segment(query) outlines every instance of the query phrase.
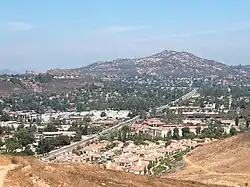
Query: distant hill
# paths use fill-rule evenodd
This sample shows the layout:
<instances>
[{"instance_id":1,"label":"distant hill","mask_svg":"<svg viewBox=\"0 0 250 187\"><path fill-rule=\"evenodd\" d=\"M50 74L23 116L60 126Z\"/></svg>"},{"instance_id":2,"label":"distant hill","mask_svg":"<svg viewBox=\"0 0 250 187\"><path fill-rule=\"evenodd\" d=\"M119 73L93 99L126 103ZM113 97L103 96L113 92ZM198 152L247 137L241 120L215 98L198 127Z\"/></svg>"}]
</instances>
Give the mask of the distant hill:
<instances>
[{"instance_id":1,"label":"distant hill","mask_svg":"<svg viewBox=\"0 0 250 187\"><path fill-rule=\"evenodd\" d=\"M100 167L94 165L82 164L67 164L69 165L61 164L49 164L38 160L34 158L24 157L12 157L0 156L0 163L2 167L0 170L0 185L1 181L5 181L5 187L13 187L17 186L24 187L35 187L33 186L42 187L101 187L105 186L110 187L220 187L217 185L210 185L202 184L198 182L188 181L184 181L172 179L164 179L156 178L128 173L104 169ZM10 171L14 163L16 165L16 169ZM6 177L5 176L9 168L9 171Z\"/></svg>"},{"instance_id":2,"label":"distant hill","mask_svg":"<svg viewBox=\"0 0 250 187\"><path fill-rule=\"evenodd\" d=\"M0 75L11 75L20 74L20 73L7 69L0 69Z\"/></svg>"},{"instance_id":3,"label":"distant hill","mask_svg":"<svg viewBox=\"0 0 250 187\"><path fill-rule=\"evenodd\" d=\"M181 52L166 50L146 57L131 59L118 59L110 61L100 61L81 68L70 70L73 72L81 72L85 74L100 75L114 75L118 76L137 75L143 74L156 75L165 75L188 76L250 76L250 70L249 66L231 66L211 60L206 59L199 57L187 52Z\"/></svg>"},{"instance_id":4,"label":"distant hill","mask_svg":"<svg viewBox=\"0 0 250 187\"><path fill-rule=\"evenodd\" d=\"M250 132L246 132L233 137L218 141L198 148L193 151L187 156L186 161L188 165L185 169L179 172L172 175L173 178L179 179L180 177L184 180L188 180L204 182L214 184L226 184L230 186L245 186L250 184L250 161L249 157L250 153Z\"/></svg>"}]
</instances>

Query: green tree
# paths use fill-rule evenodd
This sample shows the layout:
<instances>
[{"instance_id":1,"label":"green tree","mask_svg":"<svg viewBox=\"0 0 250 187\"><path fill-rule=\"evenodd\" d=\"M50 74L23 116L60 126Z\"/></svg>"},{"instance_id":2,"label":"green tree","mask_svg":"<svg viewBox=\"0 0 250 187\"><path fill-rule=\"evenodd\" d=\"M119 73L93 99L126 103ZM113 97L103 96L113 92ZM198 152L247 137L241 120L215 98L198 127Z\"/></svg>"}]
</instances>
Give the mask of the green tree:
<instances>
[{"instance_id":1,"label":"green tree","mask_svg":"<svg viewBox=\"0 0 250 187\"><path fill-rule=\"evenodd\" d=\"M196 135L200 135L201 131L201 127L199 126L198 125L195 129L196 131Z\"/></svg>"},{"instance_id":2,"label":"green tree","mask_svg":"<svg viewBox=\"0 0 250 187\"><path fill-rule=\"evenodd\" d=\"M25 147L25 148L23 152L22 153L23 155L28 156L33 156L35 154L31 149L29 145L28 145L26 146Z\"/></svg>"},{"instance_id":3,"label":"green tree","mask_svg":"<svg viewBox=\"0 0 250 187\"><path fill-rule=\"evenodd\" d=\"M1 136L4 132L4 130L2 126L0 126L0 134Z\"/></svg>"},{"instance_id":4,"label":"green tree","mask_svg":"<svg viewBox=\"0 0 250 187\"><path fill-rule=\"evenodd\" d=\"M103 111L100 116L101 117L106 117L108 115Z\"/></svg>"},{"instance_id":5,"label":"green tree","mask_svg":"<svg viewBox=\"0 0 250 187\"><path fill-rule=\"evenodd\" d=\"M147 116L147 114L145 110L141 110L140 113L140 119L141 119L145 120Z\"/></svg>"},{"instance_id":6,"label":"green tree","mask_svg":"<svg viewBox=\"0 0 250 187\"><path fill-rule=\"evenodd\" d=\"M14 138L16 138L20 145L24 147L29 144L33 143L35 141L33 135L30 133L29 133L27 129L23 128L21 129L14 134Z\"/></svg>"},{"instance_id":7,"label":"green tree","mask_svg":"<svg viewBox=\"0 0 250 187\"><path fill-rule=\"evenodd\" d=\"M53 77L53 76L47 73L45 74L40 74L35 77L35 80L38 82L43 83L47 83L51 81L52 81Z\"/></svg>"},{"instance_id":8,"label":"green tree","mask_svg":"<svg viewBox=\"0 0 250 187\"><path fill-rule=\"evenodd\" d=\"M123 125L121 129L122 137L123 141L126 141L131 132L131 130L130 126L126 125L124 125L124 127Z\"/></svg>"},{"instance_id":9,"label":"green tree","mask_svg":"<svg viewBox=\"0 0 250 187\"><path fill-rule=\"evenodd\" d=\"M182 134L183 138L189 138L190 134L190 129L188 127L184 127L183 129L182 127Z\"/></svg>"},{"instance_id":10,"label":"green tree","mask_svg":"<svg viewBox=\"0 0 250 187\"><path fill-rule=\"evenodd\" d=\"M167 138L170 139L172 138L172 133L170 129L167 134Z\"/></svg>"},{"instance_id":11,"label":"green tree","mask_svg":"<svg viewBox=\"0 0 250 187\"><path fill-rule=\"evenodd\" d=\"M176 140L180 139L179 130L177 127L173 129L173 139L177 139Z\"/></svg>"},{"instance_id":12,"label":"green tree","mask_svg":"<svg viewBox=\"0 0 250 187\"><path fill-rule=\"evenodd\" d=\"M57 142L53 145L58 146L62 146L69 145L71 142L69 136L63 135L61 135L56 138L50 140L56 141Z\"/></svg>"},{"instance_id":13,"label":"green tree","mask_svg":"<svg viewBox=\"0 0 250 187\"><path fill-rule=\"evenodd\" d=\"M88 135L89 124L88 123L84 123L83 127L82 128L82 135Z\"/></svg>"},{"instance_id":14,"label":"green tree","mask_svg":"<svg viewBox=\"0 0 250 187\"><path fill-rule=\"evenodd\" d=\"M36 150L38 154L43 154L49 152L54 149L55 146L52 144L51 143L50 139L48 138L44 138L46 139L42 139L38 144L38 146Z\"/></svg>"},{"instance_id":15,"label":"green tree","mask_svg":"<svg viewBox=\"0 0 250 187\"><path fill-rule=\"evenodd\" d=\"M236 129L233 127L231 128L230 129L230 135L232 135L232 136L237 134L238 133Z\"/></svg>"},{"instance_id":16,"label":"green tree","mask_svg":"<svg viewBox=\"0 0 250 187\"><path fill-rule=\"evenodd\" d=\"M0 120L3 121L10 121L11 119L11 117L9 116L10 115L4 112L1 116Z\"/></svg>"},{"instance_id":17,"label":"green tree","mask_svg":"<svg viewBox=\"0 0 250 187\"><path fill-rule=\"evenodd\" d=\"M238 115L235 119L235 125L238 126L239 126L239 119Z\"/></svg>"},{"instance_id":18,"label":"green tree","mask_svg":"<svg viewBox=\"0 0 250 187\"><path fill-rule=\"evenodd\" d=\"M47 124L48 125L44 128L44 132L55 132L59 130L57 128L54 124L51 123Z\"/></svg>"},{"instance_id":19,"label":"green tree","mask_svg":"<svg viewBox=\"0 0 250 187\"><path fill-rule=\"evenodd\" d=\"M18 142L15 138L10 138L6 139L5 143L7 152L11 152L10 153L15 151L16 149L21 148L20 144Z\"/></svg>"},{"instance_id":20,"label":"green tree","mask_svg":"<svg viewBox=\"0 0 250 187\"><path fill-rule=\"evenodd\" d=\"M250 126L250 119L247 119L246 122L246 128L248 129Z\"/></svg>"},{"instance_id":21,"label":"green tree","mask_svg":"<svg viewBox=\"0 0 250 187\"><path fill-rule=\"evenodd\" d=\"M153 108L150 113L150 116L151 118L156 116L157 112L156 113L156 108Z\"/></svg>"},{"instance_id":22,"label":"green tree","mask_svg":"<svg viewBox=\"0 0 250 187\"><path fill-rule=\"evenodd\" d=\"M171 144L171 141L167 141L165 144L165 148Z\"/></svg>"},{"instance_id":23,"label":"green tree","mask_svg":"<svg viewBox=\"0 0 250 187\"><path fill-rule=\"evenodd\" d=\"M73 137L72 141L75 142L81 141L82 137L80 136L83 135L79 132L78 131L74 137Z\"/></svg>"},{"instance_id":24,"label":"green tree","mask_svg":"<svg viewBox=\"0 0 250 187\"><path fill-rule=\"evenodd\" d=\"M0 147L1 147L6 144L0 139Z\"/></svg>"}]
</instances>

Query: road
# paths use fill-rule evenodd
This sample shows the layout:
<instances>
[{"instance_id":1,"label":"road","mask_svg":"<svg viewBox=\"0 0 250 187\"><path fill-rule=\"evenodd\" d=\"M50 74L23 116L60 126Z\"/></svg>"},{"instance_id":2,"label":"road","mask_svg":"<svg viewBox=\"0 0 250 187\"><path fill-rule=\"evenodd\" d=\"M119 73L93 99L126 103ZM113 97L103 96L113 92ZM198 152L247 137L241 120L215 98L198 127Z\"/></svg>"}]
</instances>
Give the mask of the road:
<instances>
[{"instance_id":1,"label":"road","mask_svg":"<svg viewBox=\"0 0 250 187\"><path fill-rule=\"evenodd\" d=\"M48 153L44 157L45 160L53 159L54 158L68 152L72 152L71 151L79 146L86 144L86 142L97 139L102 135L115 129L118 129L125 125L131 125L140 119L140 116L138 115L133 118L128 120L124 122L122 122L110 128L106 129L100 133L98 134L96 134L86 139L74 143L56 150L54 150ZM169 105L178 103L180 101L186 100L193 96L197 91L197 88L194 88L193 90L179 98L166 105L161 106L157 108L156 107L156 112L159 112L169 107Z\"/></svg>"}]
</instances>

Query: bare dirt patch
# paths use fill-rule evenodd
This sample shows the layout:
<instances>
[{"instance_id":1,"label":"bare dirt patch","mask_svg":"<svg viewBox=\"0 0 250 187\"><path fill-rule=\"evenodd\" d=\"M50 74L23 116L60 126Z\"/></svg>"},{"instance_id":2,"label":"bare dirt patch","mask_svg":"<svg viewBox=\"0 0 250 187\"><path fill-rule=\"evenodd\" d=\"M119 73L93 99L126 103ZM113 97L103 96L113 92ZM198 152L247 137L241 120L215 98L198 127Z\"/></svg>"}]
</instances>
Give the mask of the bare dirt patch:
<instances>
[{"instance_id":1,"label":"bare dirt patch","mask_svg":"<svg viewBox=\"0 0 250 187\"><path fill-rule=\"evenodd\" d=\"M233 186L245 186L250 183L250 133L248 132L233 137L222 140L200 147L189 153L185 159L187 166L185 169L179 172L172 174L167 177L176 178L181 178L185 180L199 181L204 183L211 184L217 184Z\"/></svg>"}]
</instances>

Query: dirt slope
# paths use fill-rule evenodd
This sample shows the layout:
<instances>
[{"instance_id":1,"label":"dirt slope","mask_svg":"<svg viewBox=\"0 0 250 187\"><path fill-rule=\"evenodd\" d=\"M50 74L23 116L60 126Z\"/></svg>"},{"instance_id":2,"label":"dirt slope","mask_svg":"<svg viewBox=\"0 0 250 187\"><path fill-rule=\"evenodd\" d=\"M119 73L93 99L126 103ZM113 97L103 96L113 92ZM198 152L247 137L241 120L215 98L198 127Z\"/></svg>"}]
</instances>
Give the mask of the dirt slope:
<instances>
[{"instance_id":1,"label":"dirt slope","mask_svg":"<svg viewBox=\"0 0 250 187\"><path fill-rule=\"evenodd\" d=\"M178 178L180 177L185 180L189 180L198 181L205 183L219 184L235 186L250 186L250 131L230 138L218 141L196 149L187 155L186 159L187 167L183 170L168 177L174 178Z\"/></svg>"},{"instance_id":2,"label":"dirt slope","mask_svg":"<svg viewBox=\"0 0 250 187\"><path fill-rule=\"evenodd\" d=\"M180 181L173 179L168 179L150 178L146 176L143 176L103 169L99 167L91 165L67 165L47 164L33 158L17 157L7 157L9 160L6 162L18 165L14 170L10 171L5 178L5 187L34 187L32 186L40 187L97 187L101 186L116 187L209 187L219 187L216 185L207 185L201 184L197 182L185 181ZM1 158L6 160L6 158Z\"/></svg>"}]
</instances>

